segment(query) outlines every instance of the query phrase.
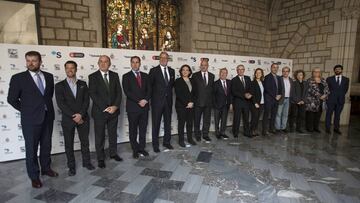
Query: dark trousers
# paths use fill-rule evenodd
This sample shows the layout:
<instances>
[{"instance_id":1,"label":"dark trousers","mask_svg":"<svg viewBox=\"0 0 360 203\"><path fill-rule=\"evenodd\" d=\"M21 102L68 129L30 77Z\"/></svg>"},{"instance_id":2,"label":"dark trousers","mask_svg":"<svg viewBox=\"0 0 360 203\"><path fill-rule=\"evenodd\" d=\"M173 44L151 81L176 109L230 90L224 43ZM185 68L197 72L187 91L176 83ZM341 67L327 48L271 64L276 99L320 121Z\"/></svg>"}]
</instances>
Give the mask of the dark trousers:
<instances>
[{"instance_id":1,"label":"dark trousers","mask_svg":"<svg viewBox=\"0 0 360 203\"><path fill-rule=\"evenodd\" d=\"M258 127L258 125L260 117L264 110L264 106L262 103L259 108L256 108L254 104L252 104L250 109L251 111L251 119L250 126L251 132L253 132L257 131Z\"/></svg>"},{"instance_id":2,"label":"dark trousers","mask_svg":"<svg viewBox=\"0 0 360 203\"><path fill-rule=\"evenodd\" d=\"M22 123L22 130L25 141L26 157L26 166L28 175L31 180L39 179L40 170L39 165L40 160L41 171L46 172L50 170L51 158L52 137L53 125L53 120L49 119L49 117L46 112L44 120L42 124L37 125ZM37 154L39 144L40 146L40 152L39 161Z\"/></svg>"},{"instance_id":3,"label":"dark trousers","mask_svg":"<svg viewBox=\"0 0 360 203\"><path fill-rule=\"evenodd\" d=\"M224 135L227 125L227 119L229 107L230 106L226 105L219 109L218 108L214 108L215 120L215 134L218 135Z\"/></svg>"},{"instance_id":4,"label":"dark trousers","mask_svg":"<svg viewBox=\"0 0 360 203\"><path fill-rule=\"evenodd\" d=\"M194 117L194 112L193 108L176 108L177 115L178 121L178 129L179 143L183 143L184 141L184 129L186 123L186 127L187 141L192 140L192 136Z\"/></svg>"},{"instance_id":5,"label":"dark trousers","mask_svg":"<svg viewBox=\"0 0 360 203\"><path fill-rule=\"evenodd\" d=\"M105 127L107 127L108 134L109 140L109 156L113 156L117 155L117 132L118 116L109 116L105 119L100 119L94 118L95 141L95 145L97 156L98 161L102 161L105 160L105 153L104 149L105 145Z\"/></svg>"},{"instance_id":6,"label":"dark trousers","mask_svg":"<svg viewBox=\"0 0 360 203\"><path fill-rule=\"evenodd\" d=\"M80 142L81 146L81 150L82 156L83 165L89 164L90 162L89 140L89 121L86 119L83 124L79 125L73 124L66 124L62 123L62 127L63 131L65 146L65 151L67 158L67 166L70 168L75 168L74 145L75 128L76 129L77 129Z\"/></svg>"},{"instance_id":7,"label":"dark trousers","mask_svg":"<svg viewBox=\"0 0 360 203\"><path fill-rule=\"evenodd\" d=\"M306 130L310 132L313 132L315 130L319 130L319 124L322 112L322 111L321 107L320 110L318 112L306 111Z\"/></svg>"},{"instance_id":8,"label":"dark trousers","mask_svg":"<svg viewBox=\"0 0 360 203\"><path fill-rule=\"evenodd\" d=\"M270 131L274 131L275 127L275 122L277 111L278 105L279 104L275 102L273 103L267 103L265 102L264 108L263 123L263 133L267 132L269 128ZM269 116L270 118L270 123L269 120Z\"/></svg>"},{"instance_id":9,"label":"dark trousers","mask_svg":"<svg viewBox=\"0 0 360 203\"><path fill-rule=\"evenodd\" d=\"M330 129L332 119L332 115L334 112L334 129L339 129L340 125L340 115L343 109L344 105L345 104L335 103L327 103L326 118L326 129Z\"/></svg>"},{"instance_id":10,"label":"dark trousers","mask_svg":"<svg viewBox=\"0 0 360 203\"><path fill-rule=\"evenodd\" d=\"M171 138L171 114L172 112L171 105L169 106L166 101L165 101L164 105L160 106L152 106L152 144L154 149L158 149L159 147L159 137L160 127L162 116L163 118L164 126L164 130L163 145L170 144Z\"/></svg>"},{"instance_id":11,"label":"dark trousers","mask_svg":"<svg viewBox=\"0 0 360 203\"><path fill-rule=\"evenodd\" d=\"M211 108L210 106L206 106L202 107L196 106L194 110L195 110L195 116L194 127L195 135L197 138L201 137L202 134L203 137L207 137L209 133L210 124L211 118ZM203 119L202 125L202 129L200 132L200 124L201 118Z\"/></svg>"},{"instance_id":12,"label":"dark trousers","mask_svg":"<svg viewBox=\"0 0 360 203\"><path fill-rule=\"evenodd\" d=\"M234 136L238 136L240 126L241 118L242 116L243 121L244 135L246 136L250 135L249 122L249 106L247 105L242 105L234 104L233 106L234 110L233 121L232 131Z\"/></svg>"},{"instance_id":13,"label":"dark trousers","mask_svg":"<svg viewBox=\"0 0 360 203\"><path fill-rule=\"evenodd\" d=\"M290 107L289 124L290 131L295 129L294 127L296 123L296 130L302 130L304 126L305 120L305 105L300 105L293 103L292 103Z\"/></svg>"},{"instance_id":14,"label":"dark trousers","mask_svg":"<svg viewBox=\"0 0 360 203\"><path fill-rule=\"evenodd\" d=\"M146 139L146 134L148 122L148 111L143 111L139 112L128 112L129 132L129 138L132 150L136 153L144 150L145 149ZM137 139L138 140L140 141L138 143ZM138 137L138 133L139 131L139 135Z\"/></svg>"}]
</instances>

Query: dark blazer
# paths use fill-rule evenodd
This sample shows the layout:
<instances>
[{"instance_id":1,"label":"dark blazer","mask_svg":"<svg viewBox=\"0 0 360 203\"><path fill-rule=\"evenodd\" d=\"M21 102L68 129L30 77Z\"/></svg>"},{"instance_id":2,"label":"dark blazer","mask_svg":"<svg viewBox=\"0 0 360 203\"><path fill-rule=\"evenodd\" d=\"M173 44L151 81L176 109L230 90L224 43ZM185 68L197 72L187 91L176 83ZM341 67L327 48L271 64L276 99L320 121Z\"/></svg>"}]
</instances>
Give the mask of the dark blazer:
<instances>
[{"instance_id":1,"label":"dark blazer","mask_svg":"<svg viewBox=\"0 0 360 203\"><path fill-rule=\"evenodd\" d=\"M192 78L190 78L190 80L192 87L192 91L190 91L186 83L183 78L179 77L181 78L176 79L174 85L176 96L175 108L185 108L189 102L194 102L194 86Z\"/></svg>"},{"instance_id":2,"label":"dark blazer","mask_svg":"<svg viewBox=\"0 0 360 203\"><path fill-rule=\"evenodd\" d=\"M245 89L244 87L239 77L240 76L235 76L231 81L231 90L233 97L233 104L239 106L247 106L249 100L245 98L245 93L250 93L251 81L250 77L248 76L244 76L245 82Z\"/></svg>"},{"instance_id":3,"label":"dark blazer","mask_svg":"<svg viewBox=\"0 0 360 203\"><path fill-rule=\"evenodd\" d=\"M296 80L293 83L293 88L291 90L291 103L297 104L298 102L303 101L305 102L307 90L308 88L308 82L304 80L303 81L303 91L301 91L300 81Z\"/></svg>"},{"instance_id":4,"label":"dark blazer","mask_svg":"<svg viewBox=\"0 0 360 203\"><path fill-rule=\"evenodd\" d=\"M205 86L201 71L198 71L192 75L194 85L193 90L194 88L194 93L195 99L194 97L195 105L196 106L200 107L204 107L206 106L211 107L213 102L212 100L213 98L213 88L215 75L209 72L208 73L208 78L207 85Z\"/></svg>"},{"instance_id":5,"label":"dark blazer","mask_svg":"<svg viewBox=\"0 0 360 203\"><path fill-rule=\"evenodd\" d=\"M344 104L345 102L345 96L348 90L349 86L349 78L342 76L340 86L336 83L336 78L335 76L331 76L326 79L326 81L329 87L330 93L328 97L327 103L335 103Z\"/></svg>"},{"instance_id":6,"label":"dark blazer","mask_svg":"<svg viewBox=\"0 0 360 203\"><path fill-rule=\"evenodd\" d=\"M276 88L276 84L273 76L272 73L269 73L269 74L265 76L264 83L264 94L265 104L273 104L277 102L276 99L276 95L282 95L283 90L282 89L282 81L280 76L276 76L276 77L278 81L278 88Z\"/></svg>"},{"instance_id":7,"label":"dark blazer","mask_svg":"<svg viewBox=\"0 0 360 203\"><path fill-rule=\"evenodd\" d=\"M219 79L218 80L214 82L214 95L213 93L214 99L213 98L214 104L214 108L219 109L220 109L227 105L228 107L232 103L231 84L231 80L226 79L227 94L225 94L225 91L223 87L222 81Z\"/></svg>"},{"instance_id":8,"label":"dark blazer","mask_svg":"<svg viewBox=\"0 0 360 203\"><path fill-rule=\"evenodd\" d=\"M160 66L161 65L159 65L155 67L150 69L149 75L150 79L150 84L152 88L151 91L152 91L151 96L151 105L155 107L162 106L163 106L165 101L167 101L168 106L172 106L173 101L172 94L172 89L174 85L175 79L175 70L170 67L166 67L168 68L169 76L169 81L167 86L163 75L163 71Z\"/></svg>"},{"instance_id":9,"label":"dark blazer","mask_svg":"<svg viewBox=\"0 0 360 203\"><path fill-rule=\"evenodd\" d=\"M123 75L122 80L122 84L124 92L127 98L126 101L126 111L129 112L135 112L148 111L149 109L149 103L146 104L145 107L140 107L138 103L140 100L144 99L148 101L149 102L151 95L151 87L149 78L148 74L144 73L145 72L140 72L141 80L141 89L138 85L137 82L136 77L133 71L132 70Z\"/></svg>"},{"instance_id":10,"label":"dark blazer","mask_svg":"<svg viewBox=\"0 0 360 203\"><path fill-rule=\"evenodd\" d=\"M256 79L255 78L252 82L251 80L250 93L253 95L251 99L252 104L254 104L255 106L256 103L260 105L261 100L264 96L261 92L260 86L259 85ZM264 88L264 84L262 80L262 82Z\"/></svg>"},{"instance_id":11,"label":"dark blazer","mask_svg":"<svg viewBox=\"0 0 360 203\"><path fill-rule=\"evenodd\" d=\"M45 116L45 110L44 106L46 105L48 115L50 120L54 120L54 109L52 99L54 92L54 82L53 75L49 73L42 71L44 75L46 85L44 95L42 95L36 84L33 79L29 71L26 71L16 74L11 77L7 100L9 104L19 111L21 112L21 124L39 124L43 123Z\"/></svg>"},{"instance_id":12,"label":"dark blazer","mask_svg":"<svg viewBox=\"0 0 360 203\"><path fill-rule=\"evenodd\" d=\"M88 119L88 115L87 111L89 106L89 94L87 85L85 81L79 80L76 81L77 87L76 96L75 98L70 87L66 79L59 82L55 85L55 95L58 106L62 112L62 123L72 125L77 124L71 119L73 119L72 115L79 113L81 114L83 119Z\"/></svg>"},{"instance_id":13,"label":"dark blazer","mask_svg":"<svg viewBox=\"0 0 360 203\"><path fill-rule=\"evenodd\" d=\"M283 77L284 76L280 76L281 84L281 94L282 96L279 101L279 104L282 104L284 102L285 96L285 83ZM291 97L291 93L293 90L292 91L293 87L293 80L290 76L289 78L290 88L290 93L289 97ZM289 98L290 100L292 99L290 98Z\"/></svg>"},{"instance_id":14,"label":"dark blazer","mask_svg":"<svg viewBox=\"0 0 360 203\"><path fill-rule=\"evenodd\" d=\"M92 117L99 119L105 119L105 116L117 116L120 112L120 107L122 96L122 90L118 74L114 72L109 70L109 91L107 91L106 85L102 76L100 70L99 70L89 75L89 93L91 98L93 102L92 109ZM109 106L117 106L118 110L114 114L110 114L106 112L102 112Z\"/></svg>"}]
</instances>

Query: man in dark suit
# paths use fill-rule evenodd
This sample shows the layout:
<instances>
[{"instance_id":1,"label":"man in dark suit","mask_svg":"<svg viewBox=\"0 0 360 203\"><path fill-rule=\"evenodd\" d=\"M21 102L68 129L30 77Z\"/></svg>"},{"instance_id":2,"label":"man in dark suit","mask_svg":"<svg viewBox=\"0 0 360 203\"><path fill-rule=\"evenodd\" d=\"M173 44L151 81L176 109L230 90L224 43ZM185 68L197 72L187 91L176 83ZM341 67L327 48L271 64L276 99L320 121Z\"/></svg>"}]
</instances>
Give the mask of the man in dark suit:
<instances>
[{"instance_id":1,"label":"man in dark suit","mask_svg":"<svg viewBox=\"0 0 360 203\"><path fill-rule=\"evenodd\" d=\"M46 175L52 177L58 176L58 173L52 170L50 166L51 160L50 156L51 150L51 145L54 117L54 109L52 99L54 91L54 84L53 75L49 73L40 70L40 68L42 61L40 53L35 51L30 51L25 54L27 71L16 74L11 77L7 100L9 104L21 113L21 123L23 135L25 140L26 158L26 166L28 175L32 182L32 187L37 188L42 187L42 183L40 180L39 175L40 169L42 175ZM37 154L39 143L40 145L40 162L41 170L39 167Z\"/></svg>"},{"instance_id":2,"label":"man in dark suit","mask_svg":"<svg viewBox=\"0 0 360 203\"><path fill-rule=\"evenodd\" d=\"M65 144L65 150L67 158L67 164L69 169L68 174L70 176L74 176L76 173L76 169L74 153L74 142L75 128L77 129L81 145L82 159L83 163L83 167L85 167L89 170L93 170L95 169L90 160L89 141L89 119L87 111L89 106L89 97L88 88L85 81L79 80L76 77L77 67L77 63L73 61L67 61L65 64L66 79L60 82L55 85L55 95L58 106L62 113L62 121L61 121L63 132Z\"/></svg>"},{"instance_id":3,"label":"man in dark suit","mask_svg":"<svg viewBox=\"0 0 360 203\"><path fill-rule=\"evenodd\" d=\"M150 70L149 74L150 80L150 84L152 91L151 97L152 117L152 141L153 149L156 153L160 152L159 147L159 133L160 129L161 119L163 116L164 127L164 131L163 146L169 150L174 149L170 142L171 140L171 119L173 99L172 95L175 78L175 72L172 68L167 65L169 59L169 55L165 52L161 52L159 58L160 56L160 64Z\"/></svg>"},{"instance_id":4,"label":"man in dark suit","mask_svg":"<svg viewBox=\"0 0 360 203\"><path fill-rule=\"evenodd\" d=\"M334 70L335 75L327 78L326 80L329 87L330 93L328 97L327 103L326 118L326 132L330 134L330 128L332 119L332 115L334 112L334 132L341 135L341 131L339 130L340 124L340 115L344 106L345 100L345 96L348 90L349 86L349 78L346 77L342 75L343 66L341 65L336 65L333 70Z\"/></svg>"},{"instance_id":5,"label":"man in dark suit","mask_svg":"<svg viewBox=\"0 0 360 203\"><path fill-rule=\"evenodd\" d=\"M117 132L118 116L120 112L119 109L122 97L122 90L118 74L114 72L109 70L110 64L111 66L111 61L109 57L105 55L101 55L98 60L99 70L89 75L89 93L91 98L93 102L92 111L92 116L94 119L95 141L95 146L97 155L98 165L99 168L105 168L105 154L104 150L105 142L105 126L107 126L108 133L109 139L109 150L110 158L116 161L122 161L122 159L117 153Z\"/></svg>"},{"instance_id":6,"label":"man in dark suit","mask_svg":"<svg viewBox=\"0 0 360 203\"><path fill-rule=\"evenodd\" d=\"M276 76L278 69L278 64L274 63L271 66L271 72L267 75L265 76L264 83L264 94L265 102L264 107L263 126L262 133L264 136L268 135L268 131L269 115L270 117L270 128L269 132L273 134L275 134L275 122L278 105L279 101L281 98L282 90L282 86L281 77L277 75Z\"/></svg>"},{"instance_id":7,"label":"man in dark suit","mask_svg":"<svg viewBox=\"0 0 360 203\"><path fill-rule=\"evenodd\" d=\"M214 78L214 74L208 72L209 63L208 65L209 58L203 58L200 63L200 70L192 75L194 86L194 97L195 105L194 112L195 110L194 128L195 136L197 141L201 141L201 136L208 144L211 140L209 136L209 132L211 117L211 111L213 103L213 94ZM203 121L202 124L202 130L200 130L200 125L201 117Z\"/></svg>"},{"instance_id":8,"label":"man in dark suit","mask_svg":"<svg viewBox=\"0 0 360 203\"><path fill-rule=\"evenodd\" d=\"M231 82L231 90L233 97L233 102L234 114L232 130L233 134L234 137L238 137L239 129L240 127L241 117L242 115L243 120L244 136L249 137L251 137L249 123L249 111L250 103L252 96L250 93L251 81L250 77L244 75L245 71L245 67L242 65L238 65L236 69L238 75L233 78Z\"/></svg>"},{"instance_id":9,"label":"man in dark suit","mask_svg":"<svg viewBox=\"0 0 360 203\"><path fill-rule=\"evenodd\" d=\"M226 68L222 68L221 70L220 68L219 78L214 84L214 100L213 98L214 103L215 123L215 133L217 138L220 139L222 138L226 140L228 137L225 133L226 128L227 124L227 116L232 102L231 85L231 80L227 80L228 71ZM221 125L220 123L221 120Z\"/></svg>"},{"instance_id":10,"label":"man in dark suit","mask_svg":"<svg viewBox=\"0 0 360 203\"><path fill-rule=\"evenodd\" d=\"M146 135L148 120L149 102L151 94L151 87L149 84L149 79L148 74L140 71L139 69L141 65L141 59L137 56L133 56L130 60L132 70L127 73L123 75L122 84L124 92L127 97L126 104L126 108L129 125L129 138L130 142L133 152L133 158L139 158L139 155L147 156L149 155L147 151L145 151ZM139 141L137 143L138 131L139 129Z\"/></svg>"}]
</instances>

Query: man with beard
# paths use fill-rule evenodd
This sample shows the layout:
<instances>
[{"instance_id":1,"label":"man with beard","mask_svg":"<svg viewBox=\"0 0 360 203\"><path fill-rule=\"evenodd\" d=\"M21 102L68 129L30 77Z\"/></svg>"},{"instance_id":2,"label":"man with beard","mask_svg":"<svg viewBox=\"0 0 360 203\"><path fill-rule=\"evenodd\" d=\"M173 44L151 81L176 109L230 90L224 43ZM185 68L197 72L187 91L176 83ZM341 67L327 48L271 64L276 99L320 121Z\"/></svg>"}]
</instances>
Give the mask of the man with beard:
<instances>
[{"instance_id":1,"label":"man with beard","mask_svg":"<svg viewBox=\"0 0 360 203\"><path fill-rule=\"evenodd\" d=\"M333 70L334 70L335 75L327 78L326 81L329 87L330 93L328 97L328 99L326 103L327 104L326 117L326 132L330 134L331 119L332 121L332 115L334 112L334 132L341 135L341 131L339 130L340 116L341 113L344 106L345 100L345 96L348 90L349 86L349 78L342 76L343 65L336 65Z\"/></svg>"}]
</instances>

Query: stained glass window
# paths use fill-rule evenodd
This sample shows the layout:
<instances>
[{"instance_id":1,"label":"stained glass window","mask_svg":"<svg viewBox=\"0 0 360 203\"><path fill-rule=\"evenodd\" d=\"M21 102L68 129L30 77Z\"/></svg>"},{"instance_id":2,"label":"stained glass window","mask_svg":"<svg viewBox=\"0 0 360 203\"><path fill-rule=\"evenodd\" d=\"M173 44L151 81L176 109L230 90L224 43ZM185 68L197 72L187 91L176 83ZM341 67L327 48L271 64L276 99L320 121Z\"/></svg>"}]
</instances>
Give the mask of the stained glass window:
<instances>
[{"instance_id":1,"label":"stained glass window","mask_svg":"<svg viewBox=\"0 0 360 203\"><path fill-rule=\"evenodd\" d=\"M105 22L104 23L104 45L111 48L126 49L153 50L175 51L179 51L179 14L178 10L179 4L174 0L106 0L103 8L106 11L104 15Z\"/></svg>"}]
</instances>

